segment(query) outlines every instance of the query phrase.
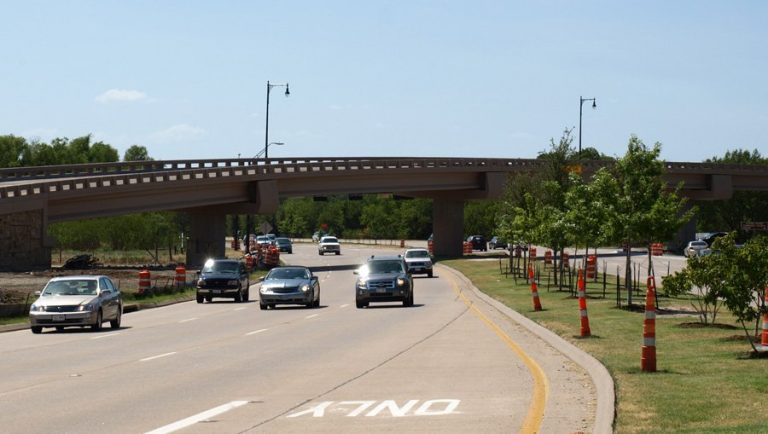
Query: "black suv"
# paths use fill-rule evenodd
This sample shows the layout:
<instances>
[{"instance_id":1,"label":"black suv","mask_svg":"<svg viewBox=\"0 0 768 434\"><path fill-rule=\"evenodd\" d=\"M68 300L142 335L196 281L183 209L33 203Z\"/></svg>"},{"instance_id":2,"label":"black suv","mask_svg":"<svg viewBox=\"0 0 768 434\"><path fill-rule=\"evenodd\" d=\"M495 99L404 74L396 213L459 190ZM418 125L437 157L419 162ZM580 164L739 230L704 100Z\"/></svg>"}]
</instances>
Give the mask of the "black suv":
<instances>
[{"instance_id":1,"label":"black suv","mask_svg":"<svg viewBox=\"0 0 768 434\"><path fill-rule=\"evenodd\" d=\"M380 302L401 301L404 307L414 306L413 278L407 271L407 266L404 259L400 254L396 256L371 256L364 265L354 272L358 277L355 284L356 304L357 308L367 307L370 302Z\"/></svg>"},{"instance_id":2,"label":"black suv","mask_svg":"<svg viewBox=\"0 0 768 434\"><path fill-rule=\"evenodd\" d=\"M196 284L196 297L197 303L203 303L205 301L211 302L213 297L218 297L233 298L235 302L247 302L249 299L249 275L244 263L238 260L232 259L209 259L198 273L198 278Z\"/></svg>"},{"instance_id":3,"label":"black suv","mask_svg":"<svg viewBox=\"0 0 768 434\"><path fill-rule=\"evenodd\" d=\"M472 244L472 249L474 250L487 251L487 245L485 237L481 235L470 235L466 241Z\"/></svg>"}]
</instances>

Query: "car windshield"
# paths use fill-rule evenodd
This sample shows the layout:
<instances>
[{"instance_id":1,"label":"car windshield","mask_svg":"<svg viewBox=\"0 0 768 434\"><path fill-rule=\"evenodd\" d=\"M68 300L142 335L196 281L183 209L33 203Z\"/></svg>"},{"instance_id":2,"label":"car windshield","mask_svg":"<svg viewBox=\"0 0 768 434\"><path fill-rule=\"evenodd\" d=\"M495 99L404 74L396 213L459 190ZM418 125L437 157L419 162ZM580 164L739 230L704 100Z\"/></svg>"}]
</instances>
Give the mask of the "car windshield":
<instances>
[{"instance_id":1,"label":"car windshield","mask_svg":"<svg viewBox=\"0 0 768 434\"><path fill-rule=\"evenodd\" d=\"M691 246L694 247L705 247L707 246L706 242L700 241L696 241L698 242L691 242Z\"/></svg>"},{"instance_id":2,"label":"car windshield","mask_svg":"<svg viewBox=\"0 0 768 434\"><path fill-rule=\"evenodd\" d=\"M86 279L80 280L65 280L49 282L42 294L45 295L97 295L97 284L96 280Z\"/></svg>"},{"instance_id":3,"label":"car windshield","mask_svg":"<svg viewBox=\"0 0 768 434\"><path fill-rule=\"evenodd\" d=\"M277 268L270 271L265 280L273 280L296 279L309 279L309 271L304 269L298 268Z\"/></svg>"},{"instance_id":4,"label":"car windshield","mask_svg":"<svg viewBox=\"0 0 768 434\"><path fill-rule=\"evenodd\" d=\"M412 250L414 251L410 251L406 252L406 258L422 258L429 257L429 255L428 251L424 250Z\"/></svg>"},{"instance_id":5,"label":"car windshield","mask_svg":"<svg viewBox=\"0 0 768 434\"><path fill-rule=\"evenodd\" d=\"M402 263L399 261L372 261L367 264L368 272L372 274L389 273L402 273L403 271Z\"/></svg>"},{"instance_id":6,"label":"car windshield","mask_svg":"<svg viewBox=\"0 0 768 434\"><path fill-rule=\"evenodd\" d=\"M277 238L276 241L279 244L290 244L290 240L287 238Z\"/></svg>"},{"instance_id":7,"label":"car windshield","mask_svg":"<svg viewBox=\"0 0 768 434\"><path fill-rule=\"evenodd\" d=\"M239 268L239 263L232 261L208 261L203 268L202 272L216 272L233 273L237 273Z\"/></svg>"},{"instance_id":8,"label":"car windshield","mask_svg":"<svg viewBox=\"0 0 768 434\"><path fill-rule=\"evenodd\" d=\"M321 241L321 242L326 243L338 243L338 242L337 238L331 237L324 237Z\"/></svg>"}]
</instances>

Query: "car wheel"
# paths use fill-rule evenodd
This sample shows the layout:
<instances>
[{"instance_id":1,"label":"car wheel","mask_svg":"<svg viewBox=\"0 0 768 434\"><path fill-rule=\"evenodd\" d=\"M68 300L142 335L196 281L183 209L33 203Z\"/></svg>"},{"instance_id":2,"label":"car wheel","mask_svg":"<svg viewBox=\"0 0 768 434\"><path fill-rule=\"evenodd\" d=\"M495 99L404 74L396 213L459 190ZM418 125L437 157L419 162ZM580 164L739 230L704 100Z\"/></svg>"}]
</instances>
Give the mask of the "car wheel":
<instances>
[{"instance_id":1,"label":"car wheel","mask_svg":"<svg viewBox=\"0 0 768 434\"><path fill-rule=\"evenodd\" d=\"M239 288L234 297L234 302L238 303L242 302L242 290L243 289Z\"/></svg>"},{"instance_id":2,"label":"car wheel","mask_svg":"<svg viewBox=\"0 0 768 434\"><path fill-rule=\"evenodd\" d=\"M323 252L318 252L319 255L323 256Z\"/></svg>"},{"instance_id":3,"label":"car wheel","mask_svg":"<svg viewBox=\"0 0 768 434\"><path fill-rule=\"evenodd\" d=\"M340 251L338 251L334 254L339 255L340 255Z\"/></svg>"},{"instance_id":4,"label":"car wheel","mask_svg":"<svg viewBox=\"0 0 768 434\"><path fill-rule=\"evenodd\" d=\"M118 329L122 326L121 325L122 307L120 306L119 305L117 314L115 319L110 321L110 325L112 329Z\"/></svg>"},{"instance_id":5,"label":"car wheel","mask_svg":"<svg viewBox=\"0 0 768 434\"><path fill-rule=\"evenodd\" d=\"M32 326L31 329L32 333L36 334L40 334L42 331L42 327L40 326Z\"/></svg>"},{"instance_id":6,"label":"car wheel","mask_svg":"<svg viewBox=\"0 0 768 434\"><path fill-rule=\"evenodd\" d=\"M433 271L428 271L428 273L427 273L429 278L432 278L433 276Z\"/></svg>"},{"instance_id":7,"label":"car wheel","mask_svg":"<svg viewBox=\"0 0 768 434\"><path fill-rule=\"evenodd\" d=\"M103 315L101 310L99 310L97 314L96 322L95 323L91 325L92 330L95 331L100 331L102 328Z\"/></svg>"},{"instance_id":8,"label":"car wheel","mask_svg":"<svg viewBox=\"0 0 768 434\"><path fill-rule=\"evenodd\" d=\"M202 304L204 301L204 297L205 296L197 294L196 299L197 303Z\"/></svg>"},{"instance_id":9,"label":"car wheel","mask_svg":"<svg viewBox=\"0 0 768 434\"><path fill-rule=\"evenodd\" d=\"M367 303L362 302L358 301L356 301L356 307L359 309L363 308L367 306Z\"/></svg>"},{"instance_id":10,"label":"car wheel","mask_svg":"<svg viewBox=\"0 0 768 434\"><path fill-rule=\"evenodd\" d=\"M268 309L268 305L264 303L261 303L260 301L260 310L266 310Z\"/></svg>"},{"instance_id":11,"label":"car wheel","mask_svg":"<svg viewBox=\"0 0 768 434\"><path fill-rule=\"evenodd\" d=\"M209 295L205 297L205 301L210 302L208 303L212 302L212 297L213 299L212 295Z\"/></svg>"},{"instance_id":12,"label":"car wheel","mask_svg":"<svg viewBox=\"0 0 768 434\"><path fill-rule=\"evenodd\" d=\"M64 330L64 326L57 326L55 327L58 332L60 332Z\"/></svg>"}]
</instances>

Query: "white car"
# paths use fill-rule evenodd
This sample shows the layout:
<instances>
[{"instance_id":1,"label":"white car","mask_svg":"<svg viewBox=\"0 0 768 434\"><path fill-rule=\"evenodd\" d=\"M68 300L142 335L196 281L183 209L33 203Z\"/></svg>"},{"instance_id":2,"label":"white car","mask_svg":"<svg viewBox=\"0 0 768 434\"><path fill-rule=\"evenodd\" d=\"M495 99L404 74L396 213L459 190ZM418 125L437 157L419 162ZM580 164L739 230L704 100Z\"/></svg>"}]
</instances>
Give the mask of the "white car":
<instances>
[{"instance_id":1,"label":"white car","mask_svg":"<svg viewBox=\"0 0 768 434\"><path fill-rule=\"evenodd\" d=\"M684 250L684 254L686 257L705 256L711 253L708 245L705 241L701 240L697 240L693 241L690 241Z\"/></svg>"},{"instance_id":2,"label":"white car","mask_svg":"<svg viewBox=\"0 0 768 434\"><path fill-rule=\"evenodd\" d=\"M409 249L405 251L404 258L406 263L408 274L427 274L429 278L433 277L433 264L428 250L426 249L416 248L418 249Z\"/></svg>"},{"instance_id":3,"label":"white car","mask_svg":"<svg viewBox=\"0 0 768 434\"><path fill-rule=\"evenodd\" d=\"M320 239L318 246L318 251L319 255L323 255L326 253L335 253L336 255L340 255L340 245L339 241L336 237L330 236L325 236Z\"/></svg>"}]
</instances>

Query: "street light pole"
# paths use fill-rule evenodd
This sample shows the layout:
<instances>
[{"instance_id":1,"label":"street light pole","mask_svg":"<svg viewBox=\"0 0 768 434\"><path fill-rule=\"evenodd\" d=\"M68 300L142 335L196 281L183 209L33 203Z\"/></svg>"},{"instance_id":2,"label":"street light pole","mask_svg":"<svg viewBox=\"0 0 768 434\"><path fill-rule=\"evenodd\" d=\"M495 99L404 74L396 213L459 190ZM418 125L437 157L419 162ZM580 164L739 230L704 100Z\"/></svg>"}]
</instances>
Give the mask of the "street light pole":
<instances>
[{"instance_id":1,"label":"street light pole","mask_svg":"<svg viewBox=\"0 0 768 434\"><path fill-rule=\"evenodd\" d=\"M265 146L265 153L264 158L267 159L268 157L268 148L269 144L268 139L269 117L269 110L270 92L273 87L286 87L285 94L287 98L290 94L289 87L288 83L284 84L271 84L267 80L266 97L266 115L265 138L264 142Z\"/></svg>"},{"instance_id":2,"label":"street light pole","mask_svg":"<svg viewBox=\"0 0 768 434\"><path fill-rule=\"evenodd\" d=\"M580 104L579 127L579 139L578 154L579 158L581 157L582 147L582 108L585 101L593 101L592 108L596 110L596 98L584 98L580 96Z\"/></svg>"}]
</instances>

